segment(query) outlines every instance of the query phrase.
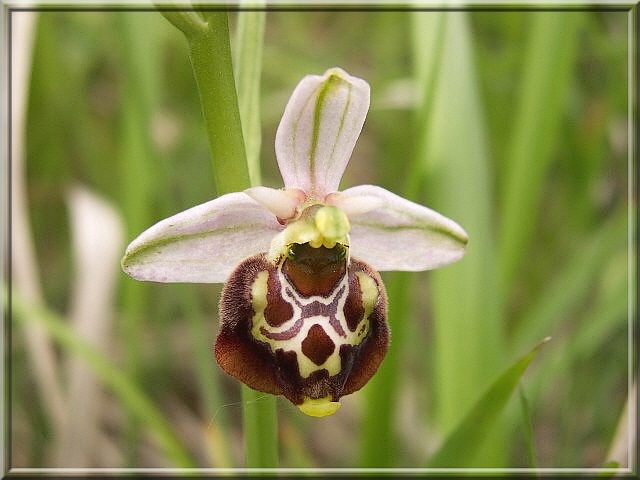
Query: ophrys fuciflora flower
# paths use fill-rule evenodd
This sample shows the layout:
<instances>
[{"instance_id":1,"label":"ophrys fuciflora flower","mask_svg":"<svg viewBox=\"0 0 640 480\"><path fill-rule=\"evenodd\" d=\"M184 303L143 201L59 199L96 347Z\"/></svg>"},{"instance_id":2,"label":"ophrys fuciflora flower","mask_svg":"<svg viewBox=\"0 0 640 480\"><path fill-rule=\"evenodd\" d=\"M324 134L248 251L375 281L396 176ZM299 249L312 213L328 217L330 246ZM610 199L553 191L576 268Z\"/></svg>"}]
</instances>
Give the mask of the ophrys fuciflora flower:
<instances>
[{"instance_id":1,"label":"ophrys fuciflora flower","mask_svg":"<svg viewBox=\"0 0 640 480\"><path fill-rule=\"evenodd\" d=\"M386 292L378 271L394 270L415 271L434 269L462 258L468 238L461 226L436 212L376 186L364 185L338 191L339 184L368 112L370 91L368 83L334 67L321 76L307 76L299 83L287 105L276 135L276 153L285 188L256 187L225 195L172 216L149 228L130 244L121 265L135 279L162 282L225 282L220 303L220 330L214 347L216 360L224 371L258 391L284 396L308 415L323 416L336 412L341 396L355 392L367 383L386 354L389 339Z\"/></svg>"}]
</instances>

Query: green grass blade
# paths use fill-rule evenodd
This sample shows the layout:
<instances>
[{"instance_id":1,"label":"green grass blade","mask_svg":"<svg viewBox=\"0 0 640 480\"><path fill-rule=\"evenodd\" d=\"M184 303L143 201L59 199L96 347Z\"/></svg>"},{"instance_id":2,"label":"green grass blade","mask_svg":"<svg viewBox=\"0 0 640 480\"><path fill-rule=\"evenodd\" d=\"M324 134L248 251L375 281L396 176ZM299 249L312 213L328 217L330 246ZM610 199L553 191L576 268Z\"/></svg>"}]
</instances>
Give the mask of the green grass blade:
<instances>
[{"instance_id":1,"label":"green grass blade","mask_svg":"<svg viewBox=\"0 0 640 480\"><path fill-rule=\"evenodd\" d=\"M408 176L405 191L405 196L410 199L419 202L419 188L424 179L424 161L423 157L428 146L428 135L433 117L433 106L438 88L437 82L441 79L438 68L441 63L444 50L443 40L446 29L447 15L442 12L431 14L428 21L433 27L425 30L423 16L415 14L411 16L412 27L414 74L417 90L420 94L420 102L416 117L417 131L415 160Z\"/></svg>"},{"instance_id":2,"label":"green grass blade","mask_svg":"<svg viewBox=\"0 0 640 480\"><path fill-rule=\"evenodd\" d=\"M360 438L360 466L384 468L396 465L398 453L402 450L402 445L398 443L395 432L395 420L393 415L379 415L380 411L397 412L398 392L401 377L396 374L403 364L406 340L411 337L412 314L410 309L415 273L397 272L385 279L389 304L388 321L392 333L393 343L377 373L363 390L366 400ZM412 30L414 35L414 66L417 82L423 91L422 104L417 114L417 123L422 134L416 139L418 143L417 152L410 166L404 190L404 197L420 202L419 187L423 179L424 163L421 153L425 147L434 98L435 84L438 77L437 68L442 59L442 42L446 15L438 14L437 28L425 31L418 26ZM417 15L411 15L411 22L419 21ZM422 48L423 45L430 45L428 49Z\"/></svg>"},{"instance_id":3,"label":"green grass blade","mask_svg":"<svg viewBox=\"0 0 640 480\"><path fill-rule=\"evenodd\" d=\"M360 466L366 468L388 468L397 465L396 458L402 447L398 442L395 433L395 421L394 414L397 410L398 398L398 389L402 376L397 373L402 370L404 348L407 338L411 331L411 314L410 310L414 272L394 272L387 283L387 289L389 306L388 319L392 337L392 342L386 357L374 376L362 391L366 399L364 407L362 427L360 438ZM381 416L380 412L388 412Z\"/></svg>"},{"instance_id":4,"label":"green grass blade","mask_svg":"<svg viewBox=\"0 0 640 480\"><path fill-rule=\"evenodd\" d=\"M580 241L564 267L549 282L548 286L538 295L537 300L523 315L513 334L512 346L515 351L520 351L538 338L548 335L552 335L557 326L557 322L567 315L571 308L587 300L594 278L599 275L605 262L610 259L613 253L626 245L627 215L626 211L621 211L587 238Z\"/></svg>"},{"instance_id":5,"label":"green grass blade","mask_svg":"<svg viewBox=\"0 0 640 480\"><path fill-rule=\"evenodd\" d=\"M536 356L541 346L549 340L548 338L537 345L528 353L520 358L499 377L473 406L453 432L449 435L438 451L433 455L428 464L429 468L466 467L472 464L474 455L478 452L490 431L496 422L527 368Z\"/></svg>"},{"instance_id":6,"label":"green grass blade","mask_svg":"<svg viewBox=\"0 0 640 480\"><path fill-rule=\"evenodd\" d=\"M557 381L568 376L571 366L585 361L610 338L613 331L620 328L627 319L628 310L627 303L630 287L627 283L625 272L621 272L615 286L610 287L606 291L580 320L580 327L576 328L573 334L564 336L568 339L565 345L560 344L560 337L558 337L559 346L553 349L542 359L536 372L532 377L529 390L531 398L536 398Z\"/></svg>"},{"instance_id":7,"label":"green grass blade","mask_svg":"<svg viewBox=\"0 0 640 480\"><path fill-rule=\"evenodd\" d=\"M11 175L3 175L2 184L10 194L11 210L3 210L3 218L10 218L11 227L1 243L5 260L12 284L21 289L30 302L44 303L44 288L46 284L43 280L37 252L37 238L34 234L32 223L37 217L28 195L28 171L27 164L29 149L29 139L32 143L34 135L30 129L38 130L38 125L28 111L29 100L50 106L45 100L50 87L56 84L55 68L42 68L61 64L60 55L55 47L50 50L45 47L58 43L55 28L34 13L18 19L12 19L13 41L12 55L20 56L12 60L11 80L13 84L11 106L12 123L11 134ZM61 386L58 364L53 347L37 328L28 327L24 330L25 348L32 371L35 389L42 402L45 413L55 432L62 432L65 427L65 394ZM45 157L58 165L66 160L60 149L47 144L47 148L32 153L36 158ZM48 131L53 135L64 130L56 123ZM41 57L47 60L38 62Z\"/></svg>"},{"instance_id":8,"label":"green grass blade","mask_svg":"<svg viewBox=\"0 0 640 480\"><path fill-rule=\"evenodd\" d=\"M119 12L113 21L121 31L123 67L126 76L123 83L124 97L122 102L120 140L119 144L120 150L120 204L125 220L128 238L132 238L152 223L152 204L160 178L157 167L159 160L150 136L152 111L159 102L159 79L157 72L160 68L160 51L154 23L148 21L150 15L140 12ZM122 275L122 320L120 327L126 354L126 368L130 378L139 381L144 375L144 360L138 343L142 335L143 320L149 307L149 287ZM127 451L128 461L135 465L138 457L139 427L132 418L127 436L129 447Z\"/></svg>"},{"instance_id":9,"label":"green grass blade","mask_svg":"<svg viewBox=\"0 0 640 480\"><path fill-rule=\"evenodd\" d=\"M512 284L520 264L527 253L527 244L532 238L542 189L541 185L551 162L553 150L559 135L559 125L566 107L569 89L572 79L572 68L576 60L578 29L582 16L581 12L534 12L526 15L532 21L530 37L524 55L524 69L522 74L520 95L515 112L510 144L507 148L506 169L502 176L501 217L499 236L500 247L499 268L502 287L506 295Z\"/></svg>"},{"instance_id":10,"label":"green grass blade","mask_svg":"<svg viewBox=\"0 0 640 480\"><path fill-rule=\"evenodd\" d=\"M484 117L481 106L472 52L472 43L466 14L461 12L447 12L442 41L441 63L436 67L437 74L428 130L419 133L427 136L421 156L428 176L428 190L427 205L460 223L470 236L466 257L454 265L429 273L432 283L435 344L433 357L434 383L429 395L435 396L435 421L442 432L450 431L460 419L460 414L470 408L470 402L500 371L503 360L504 346L501 318L502 300L497 294L496 255L493 229L490 166ZM504 442L496 437L482 457L487 466L500 467L504 455ZM414 24L419 32L437 32L442 16L420 11ZM438 35L416 40L425 55L438 45Z\"/></svg>"},{"instance_id":11,"label":"green grass blade","mask_svg":"<svg viewBox=\"0 0 640 480\"><path fill-rule=\"evenodd\" d=\"M524 428L524 436L527 449L527 455L529 463L529 468L537 469L537 457L535 445L535 439L531 417L531 413L528 400L522 385L518 388L521 412Z\"/></svg>"},{"instance_id":12,"label":"green grass blade","mask_svg":"<svg viewBox=\"0 0 640 480\"><path fill-rule=\"evenodd\" d=\"M261 132L260 105L260 86L264 33L266 17L266 11L240 11L238 15L234 62L235 77L238 93L239 108L251 185L261 185L260 162Z\"/></svg>"},{"instance_id":13,"label":"green grass blade","mask_svg":"<svg viewBox=\"0 0 640 480\"><path fill-rule=\"evenodd\" d=\"M151 139L151 117L160 102L160 81L157 73L161 66L161 53L157 26L154 22L150 22L147 14L136 12L121 12L114 19L115 27L120 29L122 38L122 57L125 76L123 84L122 118L121 137L119 144L122 162L120 167L121 201L129 233L135 235L148 226L152 220L151 211L156 186L161 180L160 174L156 173L160 160Z\"/></svg>"},{"instance_id":14,"label":"green grass blade","mask_svg":"<svg viewBox=\"0 0 640 480\"><path fill-rule=\"evenodd\" d=\"M88 365L105 385L110 388L132 415L148 428L164 453L177 467L185 468L194 467L194 463L161 413L152 402L123 371L106 357L94 349L67 326L66 321L50 311L27 304L21 299L17 293L12 292L12 304L14 317L18 322L34 321L58 342L65 349L71 354L79 355Z\"/></svg>"}]
</instances>

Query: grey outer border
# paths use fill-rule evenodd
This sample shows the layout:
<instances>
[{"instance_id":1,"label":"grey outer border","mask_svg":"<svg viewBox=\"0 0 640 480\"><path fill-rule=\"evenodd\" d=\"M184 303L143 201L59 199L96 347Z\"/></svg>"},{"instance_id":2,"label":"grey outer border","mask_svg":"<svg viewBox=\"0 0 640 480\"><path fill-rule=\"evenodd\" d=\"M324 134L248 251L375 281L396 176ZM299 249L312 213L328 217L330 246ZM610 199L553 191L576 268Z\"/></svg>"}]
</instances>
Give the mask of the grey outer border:
<instances>
[{"instance_id":1,"label":"grey outer border","mask_svg":"<svg viewBox=\"0 0 640 480\"><path fill-rule=\"evenodd\" d=\"M1 147L0 204L1 221L0 250L2 265L2 278L0 284L7 294L1 296L3 338L0 347L3 364L0 376L3 390L0 424L4 446L0 455L0 471L4 477L45 476L63 476L84 477L129 475L174 476L243 476L261 474L268 476L322 475L339 476L420 476L439 475L446 476L539 475L606 475L636 478L639 452L629 448L628 457L628 468L554 468L460 469L397 468L259 469L234 469L212 468L184 469L133 468L10 468L11 448L10 386L11 380L10 360L11 344L11 114L11 12L64 10L87 11L114 10L156 10L152 3L122 0L85 0L64 2L57 0L0 0L0 44L4 46L0 51L0 143ZM481 0L452 1L412 0L399 4L353 0L347 3L340 0L308 1L302 6L286 0L269 0L267 7L246 2L239 6L239 0L225 2L217 0L196 3L222 9L237 10L256 8L276 11L299 10L364 10L377 11L418 10L471 10L494 11L517 10L556 10L560 11L597 10L628 11L628 260L628 392L631 392L638 373L638 339L637 292L634 286L640 262L637 253L637 213L632 207L637 198L639 171L637 163L638 140L640 133L638 126L638 66L640 62L640 37L637 30L640 19L640 7L636 1L592 0L566 0L562 3L540 0L521 1L518 5L508 0L495 0L489 3ZM638 428L637 419L638 406L636 397L636 405L629 405L629 446L632 446L633 427ZM156 0L157 5L190 7L186 1Z\"/></svg>"}]
</instances>

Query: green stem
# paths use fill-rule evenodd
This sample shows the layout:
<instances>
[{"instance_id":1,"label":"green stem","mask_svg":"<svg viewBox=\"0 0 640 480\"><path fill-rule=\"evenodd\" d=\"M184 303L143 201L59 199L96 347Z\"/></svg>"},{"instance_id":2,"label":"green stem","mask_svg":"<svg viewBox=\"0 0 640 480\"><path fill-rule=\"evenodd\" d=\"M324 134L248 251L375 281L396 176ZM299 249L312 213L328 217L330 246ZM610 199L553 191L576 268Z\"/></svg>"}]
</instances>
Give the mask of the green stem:
<instances>
[{"instance_id":1,"label":"green stem","mask_svg":"<svg viewBox=\"0 0 640 480\"><path fill-rule=\"evenodd\" d=\"M205 29L186 35L189 43L191 61L200 96L208 139L212 158L215 183L219 195L236 191L241 191L249 187L250 183L235 84L233 73L227 16L226 12L206 12L205 18L207 25Z\"/></svg>"},{"instance_id":2,"label":"green stem","mask_svg":"<svg viewBox=\"0 0 640 480\"><path fill-rule=\"evenodd\" d=\"M278 464L276 397L256 391L244 385L242 389L244 437L245 449L245 465L250 468L275 468Z\"/></svg>"},{"instance_id":3,"label":"green stem","mask_svg":"<svg viewBox=\"0 0 640 480\"><path fill-rule=\"evenodd\" d=\"M193 11L186 11L160 10L160 13L176 27L184 33L188 37L196 34L199 32L203 32L207 29L207 24L197 12Z\"/></svg>"},{"instance_id":4,"label":"green stem","mask_svg":"<svg viewBox=\"0 0 640 480\"><path fill-rule=\"evenodd\" d=\"M213 164L216 187L218 195L244 190L250 186L250 179L232 63L227 14L219 11L204 11L195 16L185 17L173 12L164 12L165 17L184 33L188 41L192 65L200 96ZM278 461L276 398L242 386L246 468L276 468ZM199 23L201 18L205 22L204 26Z\"/></svg>"}]
</instances>

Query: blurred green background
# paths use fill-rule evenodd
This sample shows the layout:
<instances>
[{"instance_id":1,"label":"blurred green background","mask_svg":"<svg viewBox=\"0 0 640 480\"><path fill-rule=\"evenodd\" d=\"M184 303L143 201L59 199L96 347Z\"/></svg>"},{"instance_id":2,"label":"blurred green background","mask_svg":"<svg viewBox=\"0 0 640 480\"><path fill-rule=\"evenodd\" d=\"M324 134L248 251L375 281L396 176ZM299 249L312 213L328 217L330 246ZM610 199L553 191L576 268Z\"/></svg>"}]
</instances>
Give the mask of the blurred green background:
<instances>
[{"instance_id":1,"label":"blurred green background","mask_svg":"<svg viewBox=\"0 0 640 480\"><path fill-rule=\"evenodd\" d=\"M306 417L284 399L278 399L280 467L296 468L373 467L421 468L499 373L548 335L552 337L523 377L517 391L472 452L459 452L448 467L595 468L612 461L627 467L628 322L635 250L628 246L629 218L635 218L635 193L630 195L628 128L628 12L611 10L540 12L269 11L266 16L261 88L262 178L266 186L281 187L273 146L275 131L289 95L302 76L338 66L372 84L371 110L341 186L375 183L431 207L459 222L470 235L468 254L460 263L435 272L384 274L390 298L391 348L379 372L365 389L343 399L340 412L323 420ZM14 182L23 179L27 204L14 203L12 291L14 318L11 333L11 467L239 467L243 465L240 385L219 370L210 351L217 332L220 285L142 284L120 272L119 259L127 243L154 222L216 196L199 100L184 37L157 12L48 11L14 13L34 17L31 79L24 84L27 101L23 167L14 165ZM247 12L229 14L232 45L239 16ZM28 220L25 236L18 238L17 218ZM14 61L29 62L25 53L14 53Z\"/></svg>"}]
</instances>

